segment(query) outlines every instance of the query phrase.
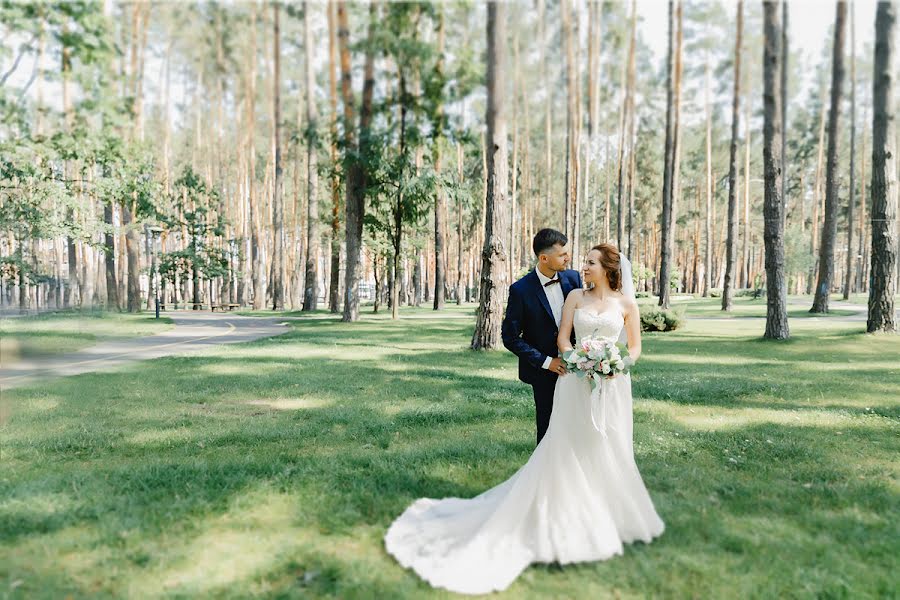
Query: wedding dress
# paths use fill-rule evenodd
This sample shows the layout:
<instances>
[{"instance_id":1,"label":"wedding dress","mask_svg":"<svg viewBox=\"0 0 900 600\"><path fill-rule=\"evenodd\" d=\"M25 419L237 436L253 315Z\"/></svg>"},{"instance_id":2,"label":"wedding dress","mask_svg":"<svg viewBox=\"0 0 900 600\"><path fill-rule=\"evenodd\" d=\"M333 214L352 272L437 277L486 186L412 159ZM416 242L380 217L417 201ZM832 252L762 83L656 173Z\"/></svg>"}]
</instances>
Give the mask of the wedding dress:
<instances>
[{"instance_id":1,"label":"wedding dress","mask_svg":"<svg viewBox=\"0 0 900 600\"><path fill-rule=\"evenodd\" d=\"M405 567L412 569L432 586L467 594L480 594L506 589L530 563L568 563L604 560L623 553L623 544L639 540L647 543L664 532L664 524L656 512L634 460L632 436L632 399L630 374L603 380L602 407L597 408L598 394L592 395L589 380L570 374L557 379L549 429L525 465L504 482L474 498L418 499L391 525L385 536L386 549ZM574 314L574 327L577 339L589 335L616 342L625 324L618 309L599 313L579 308ZM598 431L595 415L602 410L603 431Z\"/></svg>"}]
</instances>

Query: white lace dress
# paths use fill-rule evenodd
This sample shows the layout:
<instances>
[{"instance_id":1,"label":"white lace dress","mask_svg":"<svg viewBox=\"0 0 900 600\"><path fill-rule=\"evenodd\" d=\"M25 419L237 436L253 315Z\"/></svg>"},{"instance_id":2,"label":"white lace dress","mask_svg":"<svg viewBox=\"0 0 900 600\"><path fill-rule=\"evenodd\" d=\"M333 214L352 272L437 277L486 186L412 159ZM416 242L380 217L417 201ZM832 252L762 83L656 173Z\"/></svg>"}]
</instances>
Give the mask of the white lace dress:
<instances>
[{"instance_id":1,"label":"white lace dress","mask_svg":"<svg viewBox=\"0 0 900 600\"><path fill-rule=\"evenodd\" d=\"M618 376L602 383L608 388L602 394L606 436L598 431L592 418L592 401L597 415L597 396L592 397L589 381L569 374L558 379L548 431L525 465L508 479L474 498L417 499L390 527L385 536L386 549L405 567L411 568L430 585L460 593L479 594L506 589L530 563L599 561L623 553L623 544L638 541L649 542L664 532L664 523L657 514L634 460L632 437L632 400L630 375ZM590 334L616 341L625 322L619 311L594 312L577 308L573 321L577 339Z\"/></svg>"}]
</instances>

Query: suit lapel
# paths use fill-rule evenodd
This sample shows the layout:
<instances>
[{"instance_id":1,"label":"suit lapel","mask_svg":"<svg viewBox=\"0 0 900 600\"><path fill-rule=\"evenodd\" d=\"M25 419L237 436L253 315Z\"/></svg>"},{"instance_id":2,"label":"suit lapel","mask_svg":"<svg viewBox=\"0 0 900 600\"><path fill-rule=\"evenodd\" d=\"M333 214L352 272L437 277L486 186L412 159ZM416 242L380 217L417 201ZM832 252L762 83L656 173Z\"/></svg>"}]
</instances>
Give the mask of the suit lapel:
<instances>
[{"instance_id":1,"label":"suit lapel","mask_svg":"<svg viewBox=\"0 0 900 600\"><path fill-rule=\"evenodd\" d=\"M549 315L551 319L555 324L555 318L554 316L542 284L535 271L531 271L530 275L536 296L548 315Z\"/></svg>"},{"instance_id":2,"label":"suit lapel","mask_svg":"<svg viewBox=\"0 0 900 600\"><path fill-rule=\"evenodd\" d=\"M570 292L574 289L574 285L572 281L569 277L564 277L562 274L566 272L560 272L559 275L561 288L563 292L563 297L566 298Z\"/></svg>"}]
</instances>

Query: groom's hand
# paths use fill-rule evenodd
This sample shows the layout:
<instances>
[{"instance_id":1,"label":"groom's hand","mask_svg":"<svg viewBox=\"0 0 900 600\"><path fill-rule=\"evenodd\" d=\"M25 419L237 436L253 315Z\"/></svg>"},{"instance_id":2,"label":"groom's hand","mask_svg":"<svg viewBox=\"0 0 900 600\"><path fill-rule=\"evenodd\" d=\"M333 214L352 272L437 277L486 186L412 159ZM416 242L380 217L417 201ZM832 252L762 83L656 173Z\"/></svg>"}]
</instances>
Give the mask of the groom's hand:
<instances>
[{"instance_id":1,"label":"groom's hand","mask_svg":"<svg viewBox=\"0 0 900 600\"><path fill-rule=\"evenodd\" d=\"M553 358L548 368L550 371L555 373L559 375L566 375L567 371L563 362L561 358Z\"/></svg>"}]
</instances>

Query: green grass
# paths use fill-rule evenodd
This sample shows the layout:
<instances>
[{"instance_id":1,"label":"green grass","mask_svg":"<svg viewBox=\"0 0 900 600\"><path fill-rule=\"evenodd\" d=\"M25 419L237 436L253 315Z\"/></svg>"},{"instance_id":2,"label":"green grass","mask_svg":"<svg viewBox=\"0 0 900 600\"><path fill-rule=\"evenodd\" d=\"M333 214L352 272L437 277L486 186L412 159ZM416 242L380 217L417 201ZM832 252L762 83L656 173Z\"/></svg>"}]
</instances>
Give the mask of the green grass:
<instances>
[{"instance_id":1,"label":"green grass","mask_svg":"<svg viewBox=\"0 0 900 600\"><path fill-rule=\"evenodd\" d=\"M18 358L32 358L60 353L73 352L100 342L155 334L172 328L172 321L168 318L157 319L145 313L135 314L100 311L79 311L72 310L48 313L29 317L9 318L0 319L0 335L3 339L3 355L0 359L0 365L13 362Z\"/></svg>"},{"instance_id":2,"label":"green grass","mask_svg":"<svg viewBox=\"0 0 900 600\"><path fill-rule=\"evenodd\" d=\"M276 338L133 365L118 372L82 375L6 392L0 483L0 593L13 598L103 597L334 598L451 597L428 587L386 555L381 539L389 523L416 497L473 496L511 476L533 451L533 405L529 388L515 380L515 358L507 352L474 354L466 349L472 331L471 306L448 308L447 319L423 309L404 309L401 322L367 313L359 324L341 324L326 314L290 321L292 332ZM762 321L689 320L678 332L644 335L644 355L634 371L636 460L667 531L653 544L628 546L624 555L599 564L530 567L500 598L646 598L872 598L896 596L895 560L900 551L900 487L898 481L900 398L900 337L861 335L862 323L797 319L789 342L762 342Z\"/></svg>"},{"instance_id":3,"label":"green grass","mask_svg":"<svg viewBox=\"0 0 900 600\"><path fill-rule=\"evenodd\" d=\"M721 311L721 297L713 298L692 297L680 295L675 295L671 303L673 307L685 307L685 317L722 318L764 318L766 314L766 297L755 299L745 296L733 298L733 306L730 312ZM788 297L788 316L792 319L845 317L855 315L866 311L866 300L853 295L848 302L853 304L855 308L844 308L844 302L839 294L831 295L832 306L827 314L809 313L812 302L812 296L796 296L792 295ZM639 305L656 305L657 297L639 299ZM840 309L832 305L837 302L841 303Z\"/></svg>"}]
</instances>

